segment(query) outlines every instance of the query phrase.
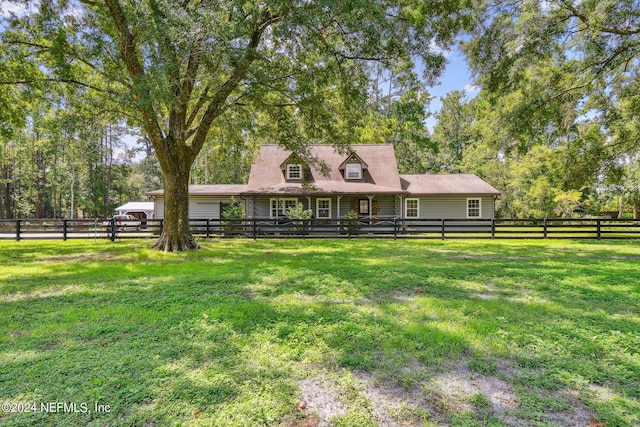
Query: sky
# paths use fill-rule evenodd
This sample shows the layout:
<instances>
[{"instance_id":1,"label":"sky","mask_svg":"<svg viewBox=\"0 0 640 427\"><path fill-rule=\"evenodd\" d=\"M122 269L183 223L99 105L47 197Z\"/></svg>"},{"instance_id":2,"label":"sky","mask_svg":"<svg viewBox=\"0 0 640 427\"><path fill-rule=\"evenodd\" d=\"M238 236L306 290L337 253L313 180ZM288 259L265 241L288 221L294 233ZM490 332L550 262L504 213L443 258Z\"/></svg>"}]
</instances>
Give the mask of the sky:
<instances>
[{"instance_id":1,"label":"sky","mask_svg":"<svg viewBox=\"0 0 640 427\"><path fill-rule=\"evenodd\" d=\"M441 98L445 97L447 93L456 90L464 90L468 98L474 98L480 91L479 87L473 85L473 79L470 71L463 54L456 46L453 50L445 54L447 58L447 64L445 70L439 80L438 84L427 89L432 97L434 97L429 106L428 110L433 113L437 113L440 109L442 105ZM432 116L427 119L426 124L431 132L436 123L436 119Z\"/></svg>"}]
</instances>

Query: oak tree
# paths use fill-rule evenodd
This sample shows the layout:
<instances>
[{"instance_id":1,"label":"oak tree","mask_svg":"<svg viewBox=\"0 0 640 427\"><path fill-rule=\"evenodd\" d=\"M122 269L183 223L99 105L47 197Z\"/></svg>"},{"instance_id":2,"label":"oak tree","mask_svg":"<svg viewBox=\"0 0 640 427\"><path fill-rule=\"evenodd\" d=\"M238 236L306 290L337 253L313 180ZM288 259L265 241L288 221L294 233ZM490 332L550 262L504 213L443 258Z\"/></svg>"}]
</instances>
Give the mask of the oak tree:
<instances>
[{"instance_id":1,"label":"oak tree","mask_svg":"<svg viewBox=\"0 0 640 427\"><path fill-rule=\"evenodd\" d=\"M326 0L215 1L203 0L81 0L75 1L47 0L10 19L10 29L2 34L4 44L25 49L24 61L37 63L43 79L76 85L103 94L111 99L130 123L141 126L154 147L165 181L165 227L155 247L167 251L189 250L199 246L189 232L188 211L188 186L191 167L210 134L213 125L226 115L240 110L267 115L272 138L278 143L304 154L306 145L313 142L331 143L337 146L347 144L366 108L370 63L375 62L390 70L397 61L421 61L425 79L436 76L445 62L439 47L447 47L460 27L469 25L472 14L463 12L469 1L356 0L341 2ZM27 79L13 83L29 84Z\"/></svg>"}]
</instances>

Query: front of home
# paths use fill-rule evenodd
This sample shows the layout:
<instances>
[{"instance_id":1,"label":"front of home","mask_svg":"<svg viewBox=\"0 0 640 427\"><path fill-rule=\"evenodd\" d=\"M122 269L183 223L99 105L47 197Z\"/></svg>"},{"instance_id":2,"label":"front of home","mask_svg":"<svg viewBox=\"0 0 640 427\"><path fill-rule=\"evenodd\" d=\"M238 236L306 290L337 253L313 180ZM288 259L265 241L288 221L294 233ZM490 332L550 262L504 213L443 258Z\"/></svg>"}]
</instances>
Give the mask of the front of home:
<instances>
[{"instance_id":1,"label":"front of home","mask_svg":"<svg viewBox=\"0 0 640 427\"><path fill-rule=\"evenodd\" d=\"M333 147L322 145L309 146L309 157L314 161L306 161L301 157L276 145L263 145L257 160L252 166L248 183L244 185L193 185L189 187L190 201L189 214L192 219L219 219L225 206L233 200L243 204L248 218L273 219L284 218L287 210L300 204L306 209L312 210L314 220L338 220L353 211L362 219L398 218L405 219L489 219L495 216L495 202L500 194L497 190L473 174L441 174L407 175L399 174L393 146L388 144L354 145L348 153L340 153ZM147 194L154 199L156 218L164 219L164 194L162 189Z\"/></svg>"}]
</instances>

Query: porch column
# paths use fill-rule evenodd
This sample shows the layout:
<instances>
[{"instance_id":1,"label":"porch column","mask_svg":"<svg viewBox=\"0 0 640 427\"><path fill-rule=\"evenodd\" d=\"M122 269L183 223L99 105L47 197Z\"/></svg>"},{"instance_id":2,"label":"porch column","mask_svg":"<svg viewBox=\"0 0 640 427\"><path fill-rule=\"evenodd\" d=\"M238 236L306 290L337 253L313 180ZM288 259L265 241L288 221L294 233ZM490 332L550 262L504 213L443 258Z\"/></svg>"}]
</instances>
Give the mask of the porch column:
<instances>
[{"instance_id":1,"label":"porch column","mask_svg":"<svg viewBox=\"0 0 640 427\"><path fill-rule=\"evenodd\" d=\"M374 197L373 195L368 195L369 203L369 218L370 222L372 220L372 216L373 206L372 201Z\"/></svg>"},{"instance_id":2,"label":"porch column","mask_svg":"<svg viewBox=\"0 0 640 427\"><path fill-rule=\"evenodd\" d=\"M340 225L341 221L340 210L340 206L341 198L343 197L342 195L338 195L337 197L336 195L337 211L336 209L337 222L338 226L337 227L338 232L340 232Z\"/></svg>"},{"instance_id":3,"label":"porch column","mask_svg":"<svg viewBox=\"0 0 640 427\"><path fill-rule=\"evenodd\" d=\"M256 209L255 196L250 196L250 200L249 203L251 203L252 214L252 218L256 219ZM269 201L269 213L271 208L270 201L269 199Z\"/></svg>"}]
</instances>

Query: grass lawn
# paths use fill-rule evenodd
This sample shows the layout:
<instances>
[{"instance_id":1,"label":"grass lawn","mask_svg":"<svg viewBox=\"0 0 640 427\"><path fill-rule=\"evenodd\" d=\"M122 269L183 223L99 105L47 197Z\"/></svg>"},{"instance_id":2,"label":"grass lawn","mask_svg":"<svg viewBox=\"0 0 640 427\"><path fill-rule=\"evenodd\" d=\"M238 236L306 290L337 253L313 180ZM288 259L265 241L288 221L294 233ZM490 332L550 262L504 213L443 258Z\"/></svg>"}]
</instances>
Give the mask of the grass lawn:
<instances>
[{"instance_id":1,"label":"grass lawn","mask_svg":"<svg viewBox=\"0 0 640 427\"><path fill-rule=\"evenodd\" d=\"M171 425L270 426L414 426L585 426L598 422L610 426L640 426L640 242L309 240L262 241L232 240L203 242L204 250L187 254L162 254L149 250L151 241L0 242L0 402L2 406L0 425L17 426L167 426Z\"/></svg>"}]
</instances>

